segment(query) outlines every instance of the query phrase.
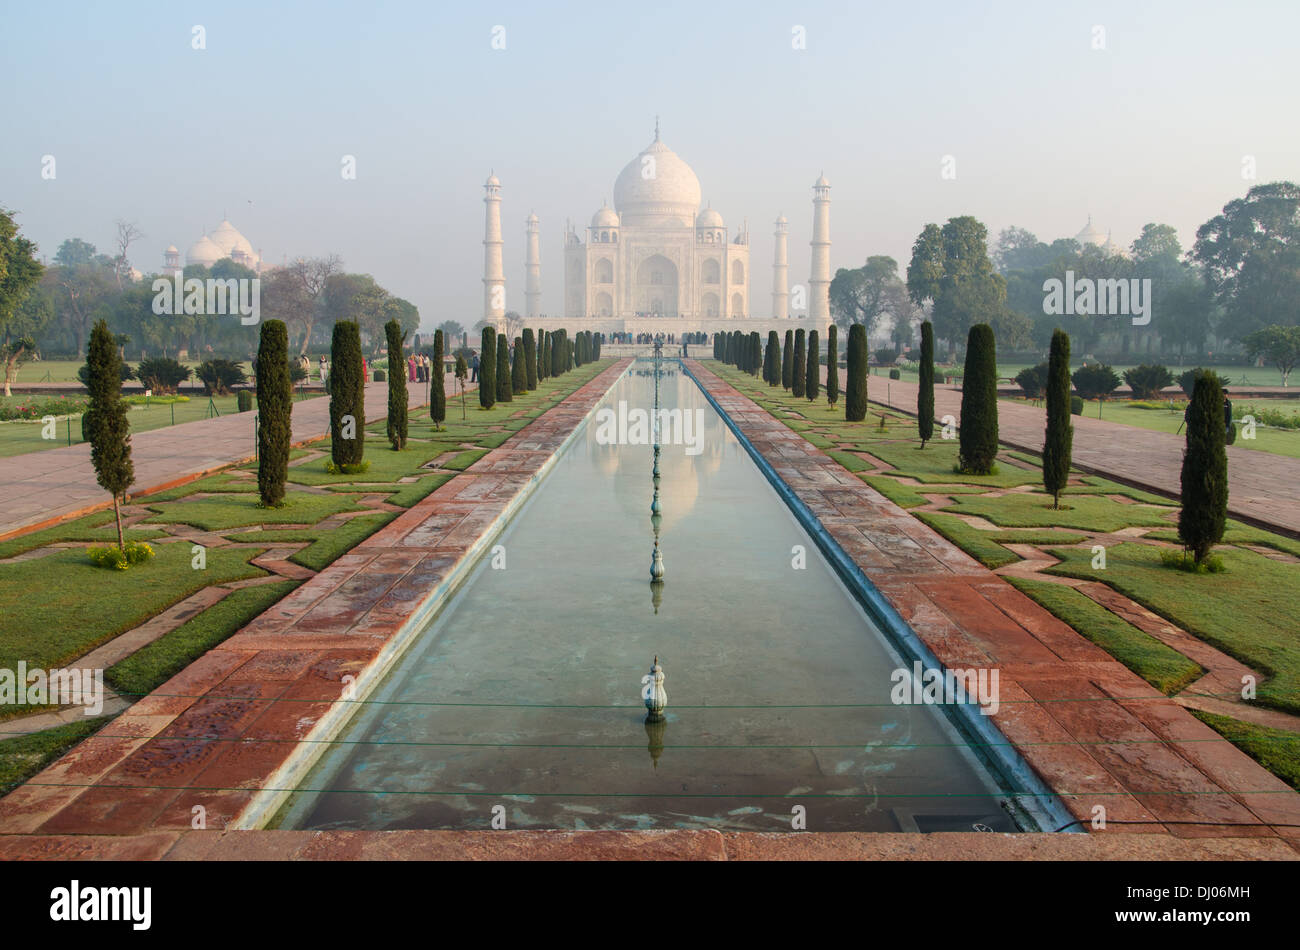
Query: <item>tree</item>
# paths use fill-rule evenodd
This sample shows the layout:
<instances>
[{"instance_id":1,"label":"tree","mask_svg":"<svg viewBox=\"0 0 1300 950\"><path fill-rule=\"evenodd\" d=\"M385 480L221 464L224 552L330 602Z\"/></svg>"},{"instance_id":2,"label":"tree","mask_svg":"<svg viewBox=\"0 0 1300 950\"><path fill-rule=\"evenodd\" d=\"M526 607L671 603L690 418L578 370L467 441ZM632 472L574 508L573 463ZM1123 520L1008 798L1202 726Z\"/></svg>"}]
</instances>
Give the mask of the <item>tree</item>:
<instances>
[{"instance_id":1,"label":"tree","mask_svg":"<svg viewBox=\"0 0 1300 950\"><path fill-rule=\"evenodd\" d=\"M934 340L933 325L929 320L921 323L921 346L917 411L918 419L918 432L921 442L921 448L924 449L925 443L933 437L934 409Z\"/></svg>"},{"instance_id":2,"label":"tree","mask_svg":"<svg viewBox=\"0 0 1300 950\"><path fill-rule=\"evenodd\" d=\"M515 338L513 350L512 381L512 391L521 394L527 391L527 385L526 356L522 336Z\"/></svg>"},{"instance_id":3,"label":"tree","mask_svg":"<svg viewBox=\"0 0 1300 950\"><path fill-rule=\"evenodd\" d=\"M1144 364L1131 368L1123 373L1123 379L1129 386L1133 397L1139 399L1154 399L1159 397L1162 389L1174 383L1174 377L1167 367L1159 364Z\"/></svg>"},{"instance_id":4,"label":"tree","mask_svg":"<svg viewBox=\"0 0 1300 950\"><path fill-rule=\"evenodd\" d=\"M968 336L963 381L959 438L959 466L963 474L984 475L991 474L998 449L998 422L996 348L993 328L982 322L971 327Z\"/></svg>"},{"instance_id":5,"label":"tree","mask_svg":"<svg viewBox=\"0 0 1300 950\"><path fill-rule=\"evenodd\" d=\"M486 326L482 329L478 389L481 409L490 409L494 406L497 398L497 387L496 378L497 354L496 331L492 326Z\"/></svg>"},{"instance_id":6,"label":"tree","mask_svg":"<svg viewBox=\"0 0 1300 950\"><path fill-rule=\"evenodd\" d=\"M539 378L549 378L549 369L551 364L550 341L550 333L544 330L540 332L540 337L538 349L539 354L538 361L538 374Z\"/></svg>"},{"instance_id":7,"label":"tree","mask_svg":"<svg viewBox=\"0 0 1300 950\"><path fill-rule=\"evenodd\" d=\"M987 246L987 228L974 217L963 216L950 219L941 229L935 224L927 224L913 246L913 256L908 268L907 287L913 302L919 307L932 300L932 320L936 334L949 340L949 353L955 353L955 344L959 335L978 323L1004 323L1004 332L1028 337L1029 321L1025 318L1014 320L1008 316L1006 305L1007 291L1005 279L993 269Z\"/></svg>"},{"instance_id":8,"label":"tree","mask_svg":"<svg viewBox=\"0 0 1300 950\"><path fill-rule=\"evenodd\" d=\"M1204 266L1207 281L1227 319L1221 325L1224 335L1239 340L1256 329L1273 325L1292 326L1300 324L1300 186L1286 180L1252 187L1244 199L1235 199L1224 206L1223 212L1200 227L1190 256Z\"/></svg>"},{"instance_id":9,"label":"tree","mask_svg":"<svg viewBox=\"0 0 1300 950\"><path fill-rule=\"evenodd\" d=\"M855 323L849 329L847 359L846 420L852 422L863 420L866 416L868 392L867 373L868 366L867 335L865 326Z\"/></svg>"},{"instance_id":10,"label":"tree","mask_svg":"<svg viewBox=\"0 0 1300 950\"><path fill-rule=\"evenodd\" d=\"M523 340L525 363L525 384L527 391L536 391L538 387L538 375L536 341L533 329L524 329L523 334Z\"/></svg>"},{"instance_id":11,"label":"tree","mask_svg":"<svg viewBox=\"0 0 1300 950\"><path fill-rule=\"evenodd\" d=\"M429 370L430 374L430 414L436 431L442 428L446 418L445 364L447 340L443 330L439 328L434 335L434 350ZM458 366L464 356L458 356ZM462 404L463 402L463 386L462 388Z\"/></svg>"},{"instance_id":12,"label":"tree","mask_svg":"<svg viewBox=\"0 0 1300 950\"><path fill-rule=\"evenodd\" d=\"M116 223L116 238L115 242L117 253L114 259L114 267L118 290L122 289L125 282L129 282L131 269L128 255L130 246L144 236L143 232L132 222L120 219Z\"/></svg>"},{"instance_id":13,"label":"tree","mask_svg":"<svg viewBox=\"0 0 1300 950\"><path fill-rule=\"evenodd\" d=\"M4 395L11 396L11 384L16 377L18 367L33 354L36 348L35 334L44 326L38 326L35 321L22 319L18 315L20 307L40 281L45 267L34 257L37 248L34 243L18 235L18 229L11 213L0 208L0 334L0 356L5 362ZM45 325L49 316L39 322Z\"/></svg>"},{"instance_id":14,"label":"tree","mask_svg":"<svg viewBox=\"0 0 1300 950\"><path fill-rule=\"evenodd\" d=\"M805 377L805 394L810 401L816 400L820 386L820 355L818 331L814 329L808 332L808 343L807 366Z\"/></svg>"},{"instance_id":15,"label":"tree","mask_svg":"<svg viewBox=\"0 0 1300 950\"><path fill-rule=\"evenodd\" d=\"M464 421L466 417L465 396L465 386L468 375L468 363L463 353L457 353L455 359L454 374L457 382L462 404L462 420Z\"/></svg>"},{"instance_id":16,"label":"tree","mask_svg":"<svg viewBox=\"0 0 1300 950\"><path fill-rule=\"evenodd\" d=\"M827 376L826 389L828 404L833 408L839 397L838 360L837 338L838 328L832 323L828 328L827 357Z\"/></svg>"},{"instance_id":17,"label":"tree","mask_svg":"<svg viewBox=\"0 0 1300 950\"><path fill-rule=\"evenodd\" d=\"M98 483L112 495L117 529L119 554L126 554L121 519L120 498L134 481L127 407L121 398L120 356L112 334L104 320L99 320L92 329L87 352L89 404L83 420L83 431L91 445L91 456Z\"/></svg>"},{"instance_id":18,"label":"tree","mask_svg":"<svg viewBox=\"0 0 1300 950\"><path fill-rule=\"evenodd\" d=\"M1288 384L1289 376L1300 359L1300 326L1289 326L1273 325L1251 332L1240 339L1242 344L1251 359L1263 358L1278 368L1285 388Z\"/></svg>"},{"instance_id":19,"label":"tree","mask_svg":"<svg viewBox=\"0 0 1300 950\"><path fill-rule=\"evenodd\" d=\"M783 388L790 389L793 381L793 363L794 337L793 330L786 330L782 358L781 381Z\"/></svg>"},{"instance_id":20,"label":"tree","mask_svg":"<svg viewBox=\"0 0 1300 950\"><path fill-rule=\"evenodd\" d=\"M408 401L406 359L404 351L404 336L399 320L393 319L384 324L388 350L388 405L387 436L394 451L399 451L405 447L408 435Z\"/></svg>"},{"instance_id":21,"label":"tree","mask_svg":"<svg viewBox=\"0 0 1300 950\"><path fill-rule=\"evenodd\" d=\"M898 262L890 256L879 255L869 257L863 267L853 270L840 268L832 279L828 292L831 317L838 326L846 327L856 322L865 324L870 335L884 315L893 313L897 298L892 295L892 291L906 291L898 275Z\"/></svg>"},{"instance_id":22,"label":"tree","mask_svg":"<svg viewBox=\"0 0 1300 950\"><path fill-rule=\"evenodd\" d=\"M805 396L806 371L805 332L801 327L795 333L795 342L792 363L792 377L791 392L797 398Z\"/></svg>"},{"instance_id":23,"label":"tree","mask_svg":"<svg viewBox=\"0 0 1300 950\"><path fill-rule=\"evenodd\" d=\"M1042 458L1043 485L1046 491L1053 495L1053 508L1060 508L1059 496L1067 483L1071 463L1073 429L1071 417L1070 339L1064 331L1058 330L1053 335L1049 357L1046 387L1046 430Z\"/></svg>"},{"instance_id":24,"label":"tree","mask_svg":"<svg viewBox=\"0 0 1300 950\"><path fill-rule=\"evenodd\" d=\"M1092 399L1105 400L1121 383L1120 377L1106 364L1095 363L1091 365L1081 367L1073 373L1072 377L1075 389L1084 400Z\"/></svg>"},{"instance_id":25,"label":"tree","mask_svg":"<svg viewBox=\"0 0 1300 950\"><path fill-rule=\"evenodd\" d=\"M465 331L463 327L459 322L452 320L447 320L438 325L437 329L443 331L444 337L444 346L449 347L453 345L457 339L461 338Z\"/></svg>"},{"instance_id":26,"label":"tree","mask_svg":"<svg viewBox=\"0 0 1300 950\"><path fill-rule=\"evenodd\" d=\"M365 417L364 402L364 385L359 324L353 321L340 321L333 326L329 377L331 438L331 458L334 466L341 471L353 471L363 462Z\"/></svg>"},{"instance_id":27,"label":"tree","mask_svg":"<svg viewBox=\"0 0 1300 950\"><path fill-rule=\"evenodd\" d=\"M262 507L272 508L281 506L284 501L291 442L292 384L289 371L287 326L281 320L265 320L261 326L256 372L256 393L258 409L258 486Z\"/></svg>"},{"instance_id":28,"label":"tree","mask_svg":"<svg viewBox=\"0 0 1300 950\"><path fill-rule=\"evenodd\" d=\"M1186 414L1186 445L1181 474L1181 507L1178 523L1179 537L1198 566L1203 562L1214 545L1222 539L1226 521L1228 494L1228 479L1222 390L1214 373L1199 373Z\"/></svg>"},{"instance_id":29,"label":"tree","mask_svg":"<svg viewBox=\"0 0 1300 950\"><path fill-rule=\"evenodd\" d=\"M295 321L301 328L302 336L298 355L305 355L309 347L318 309L327 286L332 278L342 273L342 261L337 255L330 255L324 258L298 259L284 268L286 280L296 285L293 297L300 307L295 316Z\"/></svg>"},{"instance_id":30,"label":"tree","mask_svg":"<svg viewBox=\"0 0 1300 950\"><path fill-rule=\"evenodd\" d=\"M779 384L780 354L780 343L776 330L770 330L764 355L764 372L763 379L770 387Z\"/></svg>"}]
</instances>

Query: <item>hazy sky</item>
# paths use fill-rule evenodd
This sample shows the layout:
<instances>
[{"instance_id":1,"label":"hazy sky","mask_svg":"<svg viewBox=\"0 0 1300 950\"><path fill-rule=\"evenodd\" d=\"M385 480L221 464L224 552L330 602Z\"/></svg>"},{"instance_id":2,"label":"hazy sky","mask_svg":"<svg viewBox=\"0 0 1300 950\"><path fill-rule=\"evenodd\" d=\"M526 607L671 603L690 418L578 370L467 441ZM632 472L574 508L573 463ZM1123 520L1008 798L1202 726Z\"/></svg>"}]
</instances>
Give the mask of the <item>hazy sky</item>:
<instances>
[{"instance_id":1,"label":"hazy sky","mask_svg":"<svg viewBox=\"0 0 1300 950\"><path fill-rule=\"evenodd\" d=\"M8 3L0 21L0 46L10 93L0 125L0 205L18 211L20 227L50 257L64 238L78 235L108 251L117 217L133 220L147 235L131 256L143 270L156 269L169 242L184 250L226 214L270 261L332 253L418 305L426 328L451 318L470 326L482 316L483 182L492 168L502 180L508 308L523 310L523 219L534 209L542 221L543 312L561 314L560 236L566 216L585 226L623 166L651 141L658 113L664 142L695 168L705 195L732 229L750 219L753 315L770 315L772 222L780 212L790 219L790 280L808 279L812 183L823 169L832 184L832 268L858 266L871 254L890 254L903 266L923 224L969 213L984 221L993 237L1008 224L1027 227L1044 240L1076 234L1089 217L1126 247L1148 220L1173 224L1187 246L1197 226L1257 182L1300 178L1300 126L1295 109L1300 2L1276 2L772 3L768 2L454 3ZM41 179L42 155L55 156L57 178ZM340 176L342 156L356 156L356 180ZM945 154L956 158L956 180L939 175ZM1255 156L1257 181L1242 179L1245 155ZM192 49L193 26L204 26L207 49ZM792 49L793 27L805 28L806 49ZM505 26L505 50L491 48L496 25ZM1105 50L1092 49L1097 26L1105 28Z\"/></svg>"}]
</instances>

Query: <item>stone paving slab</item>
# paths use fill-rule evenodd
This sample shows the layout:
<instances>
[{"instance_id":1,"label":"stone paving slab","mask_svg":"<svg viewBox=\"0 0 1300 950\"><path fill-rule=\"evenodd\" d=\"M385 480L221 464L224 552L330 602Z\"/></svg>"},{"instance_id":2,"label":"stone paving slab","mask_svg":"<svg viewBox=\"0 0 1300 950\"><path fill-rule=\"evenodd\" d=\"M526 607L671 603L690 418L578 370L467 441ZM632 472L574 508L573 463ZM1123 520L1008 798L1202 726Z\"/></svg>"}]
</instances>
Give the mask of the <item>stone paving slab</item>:
<instances>
[{"instance_id":1,"label":"stone paving slab","mask_svg":"<svg viewBox=\"0 0 1300 950\"><path fill-rule=\"evenodd\" d=\"M1272 823L1300 825L1300 794L1199 722L1186 711L1002 579L870 487L696 361L689 361L692 372L760 453L945 665L962 668L999 667L1002 704L993 721L1077 819L1091 819L1093 805L1104 805L1110 822L1139 821L1148 830L1166 829L1175 836L1295 836L1300 828L1263 827Z\"/></svg>"},{"instance_id":2,"label":"stone paving slab","mask_svg":"<svg viewBox=\"0 0 1300 950\"><path fill-rule=\"evenodd\" d=\"M66 835L0 835L0 860L144 860L309 861L496 860L598 861L603 860L783 861L952 861L975 860L1022 861L1189 861L1300 860L1300 854L1277 839L1210 838L1178 839L1163 835L1117 833L1102 835L1034 835L966 832L921 834L840 832L724 833L714 830L636 831L200 831L186 830L113 837Z\"/></svg>"},{"instance_id":3,"label":"stone paving slab","mask_svg":"<svg viewBox=\"0 0 1300 950\"><path fill-rule=\"evenodd\" d=\"M1074 428L1072 459L1075 468L1176 498L1181 495L1181 468L1186 439L1182 436L1119 424L1085 415L1070 417ZM1240 520L1300 538L1300 459L1228 445L1229 483L1229 513ZM1042 452L1046 426L1045 408L998 401L999 440L1004 444L1037 454ZM919 384L873 376L868 378L869 399L881 401L914 417ZM961 388L936 384L934 392L936 419L948 414L960 419Z\"/></svg>"},{"instance_id":4,"label":"stone paving slab","mask_svg":"<svg viewBox=\"0 0 1300 950\"><path fill-rule=\"evenodd\" d=\"M194 805L206 808L208 828L225 829L239 815L325 717L352 707L341 702L348 680L378 677L387 650L457 569L467 567L477 544L521 498L529 483L628 366L622 360L595 377L456 478L443 485L302 585L112 722L102 735L92 736L0 802L0 835L35 833L57 835L137 835L190 828Z\"/></svg>"}]
</instances>

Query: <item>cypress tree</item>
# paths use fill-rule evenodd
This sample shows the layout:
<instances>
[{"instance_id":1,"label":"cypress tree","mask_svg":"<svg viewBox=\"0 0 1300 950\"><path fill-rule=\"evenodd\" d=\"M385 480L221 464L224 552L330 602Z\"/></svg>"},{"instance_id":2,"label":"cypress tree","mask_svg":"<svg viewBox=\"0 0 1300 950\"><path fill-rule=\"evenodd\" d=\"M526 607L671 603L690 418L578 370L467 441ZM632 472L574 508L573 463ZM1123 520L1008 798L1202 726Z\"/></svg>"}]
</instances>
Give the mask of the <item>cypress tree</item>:
<instances>
[{"instance_id":1,"label":"cypress tree","mask_svg":"<svg viewBox=\"0 0 1300 950\"><path fill-rule=\"evenodd\" d=\"M839 398L838 360L838 329L835 324L831 324L828 329L827 352L827 369L826 392L829 405L833 407Z\"/></svg>"},{"instance_id":2,"label":"cypress tree","mask_svg":"<svg viewBox=\"0 0 1300 950\"><path fill-rule=\"evenodd\" d=\"M933 325L928 319L921 324L921 352L919 372L919 383L917 408L919 437L921 441L921 448L924 449L925 443L933 437L934 409L934 348Z\"/></svg>"},{"instance_id":3,"label":"cypress tree","mask_svg":"<svg viewBox=\"0 0 1300 950\"><path fill-rule=\"evenodd\" d=\"M436 330L434 340L434 352L430 370L432 374L430 381L431 385L431 394L430 413L436 429L442 428L446 415L445 373L443 367L445 356L446 341L442 330Z\"/></svg>"},{"instance_id":4,"label":"cypress tree","mask_svg":"<svg viewBox=\"0 0 1300 950\"><path fill-rule=\"evenodd\" d=\"M575 346L574 342L570 340L566 340L566 363L565 370L569 371L575 368Z\"/></svg>"},{"instance_id":5,"label":"cypress tree","mask_svg":"<svg viewBox=\"0 0 1300 950\"><path fill-rule=\"evenodd\" d=\"M509 355L509 344L504 334L497 334L496 374L497 402L511 402L513 398L512 374Z\"/></svg>"},{"instance_id":6,"label":"cypress tree","mask_svg":"<svg viewBox=\"0 0 1300 950\"><path fill-rule=\"evenodd\" d=\"M89 405L83 419L83 433L92 446L91 455L98 483L112 494L117 528L119 552L125 553L120 511L120 497L135 480L126 405L121 398L121 361L118 347L104 320L98 320L93 328L87 350Z\"/></svg>"},{"instance_id":7,"label":"cypress tree","mask_svg":"<svg viewBox=\"0 0 1300 950\"><path fill-rule=\"evenodd\" d=\"M261 324L256 376L256 392L258 408L258 484L261 504L265 507L279 507L284 499L291 440L292 384L289 373L287 327L282 320L267 320ZM403 436L405 432L405 418L403 414Z\"/></svg>"},{"instance_id":8,"label":"cypress tree","mask_svg":"<svg viewBox=\"0 0 1300 950\"><path fill-rule=\"evenodd\" d=\"M601 357L600 354L603 341L603 334L597 332L594 337L594 360L599 361Z\"/></svg>"},{"instance_id":9,"label":"cypress tree","mask_svg":"<svg viewBox=\"0 0 1300 950\"><path fill-rule=\"evenodd\" d=\"M985 475L991 474L998 449L998 417L995 337L989 324L974 324L969 331L963 381L959 438L959 467L964 474Z\"/></svg>"},{"instance_id":10,"label":"cypress tree","mask_svg":"<svg viewBox=\"0 0 1300 950\"><path fill-rule=\"evenodd\" d=\"M1071 462L1073 428L1071 420L1070 338L1064 331L1056 329L1051 342L1046 393L1046 431L1042 457L1043 483L1045 490L1053 495L1053 508L1060 508L1059 495L1066 485Z\"/></svg>"},{"instance_id":11,"label":"cypress tree","mask_svg":"<svg viewBox=\"0 0 1300 950\"><path fill-rule=\"evenodd\" d=\"M795 331L795 341L792 365L792 377L791 392L797 398L805 396L806 367L805 332L802 327Z\"/></svg>"},{"instance_id":12,"label":"cypress tree","mask_svg":"<svg viewBox=\"0 0 1300 950\"><path fill-rule=\"evenodd\" d=\"M549 331L542 330L541 333L541 339L539 345L538 373L540 378L550 378L551 357L550 348L551 344Z\"/></svg>"},{"instance_id":13,"label":"cypress tree","mask_svg":"<svg viewBox=\"0 0 1300 950\"><path fill-rule=\"evenodd\" d=\"M565 330L552 331L551 338L551 368L550 373L552 377L558 377L564 370L563 361L565 349L564 340Z\"/></svg>"},{"instance_id":14,"label":"cypress tree","mask_svg":"<svg viewBox=\"0 0 1300 950\"><path fill-rule=\"evenodd\" d=\"M846 388L846 421L861 421L866 417L868 392L867 373L867 342L865 325L855 323L850 326L847 351Z\"/></svg>"},{"instance_id":15,"label":"cypress tree","mask_svg":"<svg viewBox=\"0 0 1300 950\"><path fill-rule=\"evenodd\" d=\"M330 388L331 453L333 464L341 470L345 466L359 466L363 460L365 427L364 386L360 332L358 323L353 321L337 321L333 328L331 349Z\"/></svg>"},{"instance_id":16,"label":"cypress tree","mask_svg":"<svg viewBox=\"0 0 1300 950\"><path fill-rule=\"evenodd\" d=\"M400 322L395 318L384 324L388 348L388 404L387 437L395 451L404 448L408 435L408 422L407 407L408 401L406 360ZM261 412L260 379L259 380L259 412ZM259 377L262 358L259 350ZM266 338L263 331L263 345Z\"/></svg>"},{"instance_id":17,"label":"cypress tree","mask_svg":"<svg viewBox=\"0 0 1300 950\"><path fill-rule=\"evenodd\" d=\"M1216 372L1198 372L1186 414L1186 445L1181 474L1181 507L1178 523L1179 537L1198 565L1204 561L1215 544L1222 540L1226 519L1228 495L1228 474L1225 444L1226 438L1222 389Z\"/></svg>"},{"instance_id":18,"label":"cypress tree","mask_svg":"<svg viewBox=\"0 0 1300 950\"><path fill-rule=\"evenodd\" d=\"M769 331L764 361L764 379L770 387L779 384L780 343L776 330Z\"/></svg>"},{"instance_id":19,"label":"cypress tree","mask_svg":"<svg viewBox=\"0 0 1300 950\"><path fill-rule=\"evenodd\" d=\"M478 390L481 409L491 409L495 404L497 396L496 373L496 330L488 325L482 330L481 341L481 349Z\"/></svg>"},{"instance_id":20,"label":"cypress tree","mask_svg":"<svg viewBox=\"0 0 1300 950\"><path fill-rule=\"evenodd\" d=\"M781 381L783 388L790 389L792 384L793 338L793 330L786 330L782 358Z\"/></svg>"},{"instance_id":21,"label":"cypress tree","mask_svg":"<svg viewBox=\"0 0 1300 950\"><path fill-rule=\"evenodd\" d=\"M757 376L761 370L762 358L762 344L760 334L756 331L752 331L750 335L750 374Z\"/></svg>"},{"instance_id":22,"label":"cypress tree","mask_svg":"<svg viewBox=\"0 0 1300 950\"><path fill-rule=\"evenodd\" d=\"M809 400L816 400L820 387L820 356L818 331L814 329L808 332L808 346L807 367L805 377L805 393Z\"/></svg>"},{"instance_id":23,"label":"cypress tree","mask_svg":"<svg viewBox=\"0 0 1300 950\"><path fill-rule=\"evenodd\" d=\"M526 355L522 337L516 337L514 343L512 374L512 392L521 394L527 391Z\"/></svg>"},{"instance_id":24,"label":"cypress tree","mask_svg":"<svg viewBox=\"0 0 1300 950\"><path fill-rule=\"evenodd\" d=\"M524 329L523 334L523 340L525 363L525 386L527 391L536 391L538 387L536 340L532 329Z\"/></svg>"}]
</instances>

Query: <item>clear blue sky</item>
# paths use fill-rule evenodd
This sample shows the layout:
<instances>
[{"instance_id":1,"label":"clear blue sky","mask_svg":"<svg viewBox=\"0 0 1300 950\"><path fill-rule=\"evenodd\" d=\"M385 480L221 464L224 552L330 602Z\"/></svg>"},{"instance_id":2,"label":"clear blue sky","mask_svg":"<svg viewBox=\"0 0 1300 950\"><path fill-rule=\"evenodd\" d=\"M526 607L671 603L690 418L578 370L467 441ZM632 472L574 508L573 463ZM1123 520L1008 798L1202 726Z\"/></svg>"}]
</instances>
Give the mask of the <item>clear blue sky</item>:
<instances>
[{"instance_id":1,"label":"clear blue sky","mask_svg":"<svg viewBox=\"0 0 1300 950\"><path fill-rule=\"evenodd\" d=\"M493 167L503 182L508 306L523 310L523 221L531 209L542 218L543 310L561 312L560 233L566 216L585 224L627 162L649 142L659 113L664 141L696 169L706 197L734 229L747 215L751 231L753 313L769 314L772 221L782 212L790 219L790 279L807 279L812 182L823 169L832 183L832 267L857 266L870 254L891 254L903 265L923 224L972 213L995 234L1006 225L1025 226L1046 240L1075 234L1089 217L1126 246L1148 220L1173 224L1187 245L1197 226L1253 184L1241 178L1242 156L1255 155L1259 182L1300 178L1300 129L1295 108L1300 5L1294 2L1197 2L681 3L568 4L506 3L9 3L0 14L0 47L10 88L0 139L0 205L16 210L23 230L50 256L65 237L78 236L108 250L117 217L133 220L147 234L132 257L144 269L156 268L169 242L184 250L225 213L269 260L333 253L419 306L426 328L450 318L471 326L482 314L482 182ZM339 160L356 155L357 180L342 180ZM57 179L41 180L41 156L56 156ZM957 180L939 177L943 155L956 157ZM491 49L492 28L506 27L506 50ZM791 49L794 25L806 28L807 49ZM206 50L190 47L195 23L206 29ZM1097 25L1105 28L1106 50L1090 48Z\"/></svg>"}]
</instances>

